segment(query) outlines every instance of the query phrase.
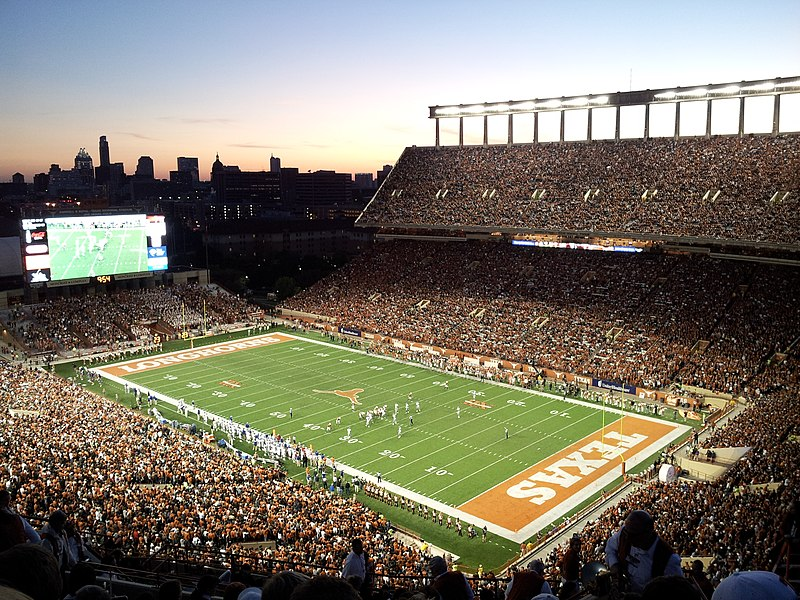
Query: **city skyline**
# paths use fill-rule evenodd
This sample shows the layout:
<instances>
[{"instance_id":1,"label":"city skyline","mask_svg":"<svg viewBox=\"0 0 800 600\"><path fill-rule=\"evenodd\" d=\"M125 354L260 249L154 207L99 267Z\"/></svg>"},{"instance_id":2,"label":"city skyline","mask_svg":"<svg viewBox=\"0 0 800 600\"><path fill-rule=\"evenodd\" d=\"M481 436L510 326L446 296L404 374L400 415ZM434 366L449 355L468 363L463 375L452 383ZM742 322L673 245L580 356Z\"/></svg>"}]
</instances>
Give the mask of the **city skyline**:
<instances>
[{"instance_id":1,"label":"city skyline","mask_svg":"<svg viewBox=\"0 0 800 600\"><path fill-rule=\"evenodd\" d=\"M97 167L100 163L98 137L107 136L111 162L122 162L131 175L140 156L151 156L157 178L167 178L178 157L198 157L200 178L206 181L217 153L224 164L236 164L244 170L269 170L270 155L303 172L325 169L348 173L375 172L385 164L394 164L405 146L434 144L434 121L428 118L428 106L696 85L797 75L800 64L800 3L786 0L755 4L743 2L680 2L657 6L625 1L602 6L587 1L554 6L511 0L471 8L456 2L380 4L366 2L322 3L236 2L225 6L204 1L121 5L87 1L78 8L51 0L31 3L11 0L4 3L5 34L0 41L0 71L10 84L0 87L0 183L20 171L28 181L54 163L69 170L80 147L86 148ZM442 121L443 142L452 143L458 120ZM785 110L791 131L800 108L796 94ZM468 129L466 143L476 143L474 131Z\"/></svg>"}]
</instances>

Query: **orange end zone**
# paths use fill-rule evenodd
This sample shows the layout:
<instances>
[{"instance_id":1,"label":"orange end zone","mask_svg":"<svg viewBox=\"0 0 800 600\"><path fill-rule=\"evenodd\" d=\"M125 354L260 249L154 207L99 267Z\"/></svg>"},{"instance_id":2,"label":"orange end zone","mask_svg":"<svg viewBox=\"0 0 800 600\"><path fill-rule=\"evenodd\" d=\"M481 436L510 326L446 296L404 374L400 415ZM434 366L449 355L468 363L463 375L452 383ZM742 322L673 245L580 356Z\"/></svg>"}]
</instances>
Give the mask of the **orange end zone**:
<instances>
[{"instance_id":1,"label":"orange end zone","mask_svg":"<svg viewBox=\"0 0 800 600\"><path fill-rule=\"evenodd\" d=\"M611 428L607 426L603 437L603 431L599 430L555 454L512 477L459 507L463 511L513 532L517 532L603 477L611 474L616 470L621 475L621 462L676 430L679 426L631 416L623 416L621 426L618 420Z\"/></svg>"},{"instance_id":2,"label":"orange end zone","mask_svg":"<svg viewBox=\"0 0 800 600\"><path fill-rule=\"evenodd\" d=\"M173 352L156 356L142 358L102 367L98 367L94 370L101 371L110 375L121 377L158 368L185 363L200 359L227 354L234 352L272 345L279 343L296 340L295 338L278 333L270 334L252 337L237 341L219 343L213 344L196 349L191 349Z\"/></svg>"}]
</instances>

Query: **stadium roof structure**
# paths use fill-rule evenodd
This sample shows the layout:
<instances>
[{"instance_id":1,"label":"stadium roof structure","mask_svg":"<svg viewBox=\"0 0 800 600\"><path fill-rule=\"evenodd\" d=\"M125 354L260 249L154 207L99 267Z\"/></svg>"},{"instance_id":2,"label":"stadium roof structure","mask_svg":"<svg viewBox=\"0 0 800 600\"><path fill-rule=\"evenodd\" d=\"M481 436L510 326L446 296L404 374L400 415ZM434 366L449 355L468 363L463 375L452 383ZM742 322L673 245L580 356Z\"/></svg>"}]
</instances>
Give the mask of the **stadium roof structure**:
<instances>
[{"instance_id":1,"label":"stadium roof structure","mask_svg":"<svg viewBox=\"0 0 800 600\"><path fill-rule=\"evenodd\" d=\"M467 117L484 117L484 144L488 144L488 116L507 115L509 119L508 144L513 143L513 116L519 114L534 113L534 142L538 142L538 113L557 111L561 112L561 128L560 141L564 141L564 112L572 110L588 110L590 115L587 130L587 139L592 140L591 111L595 108L617 108L615 139L620 139L620 108L628 106L645 106L644 138L649 138L649 106L656 104L676 103L675 128L675 138L680 137L680 103L707 100L706 136L711 136L711 106L713 100L740 99L738 135L744 135L744 104L747 97L774 96L775 100L773 109L772 134L777 135L779 131L780 113L780 99L782 95L800 93L800 76L759 80L635 91L529 99L525 100L430 106L430 118L436 121L436 146L440 145L439 123L441 119L456 118L460 120L458 145L463 145L463 119Z\"/></svg>"}]
</instances>

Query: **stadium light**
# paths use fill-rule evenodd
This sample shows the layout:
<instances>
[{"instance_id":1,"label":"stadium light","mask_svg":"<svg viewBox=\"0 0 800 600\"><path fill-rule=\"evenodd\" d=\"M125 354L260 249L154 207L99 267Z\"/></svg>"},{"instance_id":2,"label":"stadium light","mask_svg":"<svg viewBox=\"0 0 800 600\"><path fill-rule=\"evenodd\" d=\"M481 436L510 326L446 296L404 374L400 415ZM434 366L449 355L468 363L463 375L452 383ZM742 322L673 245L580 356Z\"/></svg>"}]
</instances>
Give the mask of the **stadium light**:
<instances>
[{"instance_id":1,"label":"stadium light","mask_svg":"<svg viewBox=\"0 0 800 600\"><path fill-rule=\"evenodd\" d=\"M446 116L451 116L456 115L460 113L460 108L456 106L446 107L436 109L436 114Z\"/></svg>"},{"instance_id":2,"label":"stadium light","mask_svg":"<svg viewBox=\"0 0 800 600\"><path fill-rule=\"evenodd\" d=\"M679 92L677 95L681 97L702 97L708 95L708 89L704 88L697 88L697 89L685 91L686 92Z\"/></svg>"},{"instance_id":3,"label":"stadium light","mask_svg":"<svg viewBox=\"0 0 800 600\"><path fill-rule=\"evenodd\" d=\"M747 86L742 88L742 91L772 91L775 87L774 82L763 82L755 85Z\"/></svg>"},{"instance_id":4,"label":"stadium light","mask_svg":"<svg viewBox=\"0 0 800 600\"><path fill-rule=\"evenodd\" d=\"M463 112L467 114L476 114L480 113L485 112L486 108L485 105L481 104L479 105L475 105L469 106L463 109Z\"/></svg>"},{"instance_id":5,"label":"stadium light","mask_svg":"<svg viewBox=\"0 0 800 600\"><path fill-rule=\"evenodd\" d=\"M464 117L566 110L578 108L601 106L631 106L662 102L678 102L704 99L708 100L772 94L800 93L800 77L776 78L772 80L756 80L704 85L694 88L669 88L610 93L596 96L592 95L510 101L490 102L442 106L430 106L430 118Z\"/></svg>"},{"instance_id":6,"label":"stadium light","mask_svg":"<svg viewBox=\"0 0 800 600\"><path fill-rule=\"evenodd\" d=\"M576 98L573 98L566 100L561 104L564 106L586 106L589 102L586 97L580 97Z\"/></svg>"}]
</instances>

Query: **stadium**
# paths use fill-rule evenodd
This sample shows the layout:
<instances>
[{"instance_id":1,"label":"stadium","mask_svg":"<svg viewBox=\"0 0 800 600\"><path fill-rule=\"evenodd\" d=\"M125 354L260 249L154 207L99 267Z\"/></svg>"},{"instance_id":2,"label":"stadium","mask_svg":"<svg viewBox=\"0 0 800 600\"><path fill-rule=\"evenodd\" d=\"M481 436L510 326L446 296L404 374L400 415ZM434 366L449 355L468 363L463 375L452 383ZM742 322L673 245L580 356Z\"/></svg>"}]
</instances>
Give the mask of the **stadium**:
<instances>
[{"instance_id":1,"label":"stadium","mask_svg":"<svg viewBox=\"0 0 800 600\"><path fill-rule=\"evenodd\" d=\"M429 108L436 127L435 145L407 147L356 224L375 231L374 245L331 275L267 311L213 283L206 272L168 272L162 215L126 214L27 218L20 225L26 301L3 309L0 476L11 497L3 515L18 513L37 530L69 523L63 534L63 571L89 558L109 586L128 597L155 590L167 578L179 578L189 590L211 575L215 596L232 577L258 588L278 571L339 577L354 538L362 539L367 558L362 596L451 597L440 585L437 556L465 575L473 597L502 598L513 575L520 582L534 558L542 560L542 577L558 597L621 596L623 581L605 575L605 545L633 510L646 510L701 596L735 571L775 571L798 588L799 427L797 370L800 333L800 136L780 129L780 98L800 92L800 78L782 78L730 84ZM773 98L772 132L745 134L748 98ZM681 104L700 102L707 110L705 136L681 136ZM713 105L722 100L740 103L731 133L712 134ZM670 105L672 136L651 137L647 114ZM622 138L622 120L631 106L645 111L641 138ZM560 120L560 140L539 142L539 121L552 113ZM465 119L481 121L483 144L464 144ZM458 122L458 144L442 145L440 121ZM579 114L586 139L565 140L565 123ZM501 120L509 135L500 143L489 143L490 124ZM594 126L611 122L610 135L597 137ZM532 127L532 140L514 133Z\"/></svg>"}]
</instances>

